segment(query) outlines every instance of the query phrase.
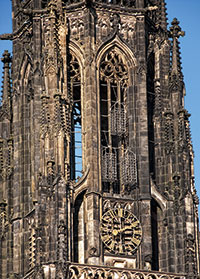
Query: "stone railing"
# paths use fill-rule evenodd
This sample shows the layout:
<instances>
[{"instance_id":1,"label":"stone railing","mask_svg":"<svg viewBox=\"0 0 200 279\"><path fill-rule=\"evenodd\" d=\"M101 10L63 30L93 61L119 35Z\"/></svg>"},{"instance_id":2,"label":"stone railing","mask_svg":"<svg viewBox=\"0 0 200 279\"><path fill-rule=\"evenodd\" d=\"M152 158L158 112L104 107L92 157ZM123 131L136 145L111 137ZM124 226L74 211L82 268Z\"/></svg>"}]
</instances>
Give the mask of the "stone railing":
<instances>
[{"instance_id":1,"label":"stone railing","mask_svg":"<svg viewBox=\"0 0 200 279\"><path fill-rule=\"evenodd\" d=\"M95 3L108 4L108 5L121 6L133 8L137 7L136 6L136 1L134 0L96 0L92 1ZM86 2L83 0L67 0L66 3L66 5L68 5L80 3L82 2L82 3Z\"/></svg>"},{"instance_id":2,"label":"stone railing","mask_svg":"<svg viewBox=\"0 0 200 279\"><path fill-rule=\"evenodd\" d=\"M67 279L185 279L186 277L185 275L181 274L177 274L161 272L147 271L119 268L103 266L98 266L79 264L69 264Z\"/></svg>"}]
</instances>

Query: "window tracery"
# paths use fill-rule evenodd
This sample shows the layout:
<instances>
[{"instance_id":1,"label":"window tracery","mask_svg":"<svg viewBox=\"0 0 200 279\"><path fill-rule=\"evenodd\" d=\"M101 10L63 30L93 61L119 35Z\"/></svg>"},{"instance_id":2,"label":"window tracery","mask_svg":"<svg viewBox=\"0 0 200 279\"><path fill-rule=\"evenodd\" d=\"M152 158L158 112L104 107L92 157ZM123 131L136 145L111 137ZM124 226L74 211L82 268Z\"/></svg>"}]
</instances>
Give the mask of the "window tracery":
<instances>
[{"instance_id":1,"label":"window tracery","mask_svg":"<svg viewBox=\"0 0 200 279\"><path fill-rule=\"evenodd\" d=\"M69 57L69 62L70 60L69 66L69 70L71 83L78 82L80 82L80 69L78 61L75 56L74 56L70 54Z\"/></svg>"},{"instance_id":2,"label":"window tracery","mask_svg":"<svg viewBox=\"0 0 200 279\"><path fill-rule=\"evenodd\" d=\"M137 178L136 161L135 153L129 150L128 133L128 113L127 115L128 108L127 95L129 79L128 67L123 56L118 52L116 48L114 48L106 53L100 64L100 103L101 125L101 143L102 175L102 184L104 192L120 193L120 191L126 191L125 187L134 186L136 183Z\"/></svg>"},{"instance_id":3,"label":"window tracery","mask_svg":"<svg viewBox=\"0 0 200 279\"><path fill-rule=\"evenodd\" d=\"M127 87L128 81L128 70L127 66L124 62L121 56L122 55L117 54L114 50L112 50L106 54L103 61L102 60L100 71L100 78L103 82L104 81L116 84L120 82L123 87Z\"/></svg>"}]
</instances>

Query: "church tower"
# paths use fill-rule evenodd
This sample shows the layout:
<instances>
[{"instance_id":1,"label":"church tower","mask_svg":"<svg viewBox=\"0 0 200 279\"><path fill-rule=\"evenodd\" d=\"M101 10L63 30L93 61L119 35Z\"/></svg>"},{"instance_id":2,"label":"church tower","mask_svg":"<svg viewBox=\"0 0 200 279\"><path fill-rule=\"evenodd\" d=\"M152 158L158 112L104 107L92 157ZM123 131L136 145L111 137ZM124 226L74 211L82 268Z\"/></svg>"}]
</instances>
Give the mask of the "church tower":
<instances>
[{"instance_id":1,"label":"church tower","mask_svg":"<svg viewBox=\"0 0 200 279\"><path fill-rule=\"evenodd\" d=\"M179 37L185 35L175 18L168 30L167 23L165 0L12 0L13 33L0 35L0 39L13 40L13 57L5 50L2 60L4 65L2 97L0 111L0 278L55 279L166 279L200 278L199 248L198 200L194 184L193 158L188 111L184 107L185 91L181 63Z\"/></svg>"}]
</instances>

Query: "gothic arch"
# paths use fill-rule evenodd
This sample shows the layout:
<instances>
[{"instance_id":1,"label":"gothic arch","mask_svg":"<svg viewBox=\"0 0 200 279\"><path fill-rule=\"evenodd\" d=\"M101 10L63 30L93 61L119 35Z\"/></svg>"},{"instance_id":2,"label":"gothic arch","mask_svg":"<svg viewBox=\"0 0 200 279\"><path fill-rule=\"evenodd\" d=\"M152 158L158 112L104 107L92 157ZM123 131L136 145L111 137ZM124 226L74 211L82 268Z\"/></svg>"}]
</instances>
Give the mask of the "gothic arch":
<instances>
[{"instance_id":1,"label":"gothic arch","mask_svg":"<svg viewBox=\"0 0 200 279\"><path fill-rule=\"evenodd\" d=\"M84 253L85 249L85 236L84 238L85 232L85 222L84 217L85 219L84 199L86 191L87 190L84 190L77 196L74 203L73 222L73 261L75 262L84 263L85 259Z\"/></svg>"},{"instance_id":2,"label":"gothic arch","mask_svg":"<svg viewBox=\"0 0 200 279\"><path fill-rule=\"evenodd\" d=\"M84 76L83 73L83 67L84 67L83 63L84 59L84 55L82 51L79 47L75 42L71 40L69 44L68 50L76 57L79 63L81 69L81 73L82 77Z\"/></svg>"},{"instance_id":3,"label":"gothic arch","mask_svg":"<svg viewBox=\"0 0 200 279\"><path fill-rule=\"evenodd\" d=\"M26 54L25 54L22 61L19 72L18 76L19 82L20 91L22 94L22 96L26 97L26 101L24 102L29 102L33 96L32 82L33 70L33 65L30 57Z\"/></svg>"},{"instance_id":4,"label":"gothic arch","mask_svg":"<svg viewBox=\"0 0 200 279\"><path fill-rule=\"evenodd\" d=\"M167 227L163 225L165 221L165 215L167 207L167 203L166 199L162 196L156 188L152 181L151 182L151 193L152 197L151 202L151 226L152 246L152 269L154 270L158 270L161 268L162 264L162 257L163 245L167 245L166 232Z\"/></svg>"},{"instance_id":5,"label":"gothic arch","mask_svg":"<svg viewBox=\"0 0 200 279\"><path fill-rule=\"evenodd\" d=\"M26 74L27 69L30 64L30 69L32 66L32 62L30 57L26 54L25 54L22 60L19 73L18 79L19 79L23 80Z\"/></svg>"},{"instance_id":6,"label":"gothic arch","mask_svg":"<svg viewBox=\"0 0 200 279\"><path fill-rule=\"evenodd\" d=\"M99 70L100 64L102 59L105 54L106 53L110 51L108 50L115 49L126 61L127 65L129 69L134 69L137 65L137 61L135 56L131 49L117 36L110 42L108 44L107 42L101 46L97 52L96 59L97 71ZM130 78L130 82L132 83L132 78Z\"/></svg>"},{"instance_id":7,"label":"gothic arch","mask_svg":"<svg viewBox=\"0 0 200 279\"><path fill-rule=\"evenodd\" d=\"M79 195L83 192L87 193L88 189L88 185L86 180L86 184L85 182L83 186L82 184L79 188L79 183L78 181L75 185L76 188L76 184L77 186L78 184L77 189L75 189L74 196L74 200L76 200Z\"/></svg>"},{"instance_id":8,"label":"gothic arch","mask_svg":"<svg viewBox=\"0 0 200 279\"><path fill-rule=\"evenodd\" d=\"M89 174L90 170L90 166L89 163L86 167L82 176L74 185L74 199L76 199L76 198L81 192L89 190L88 189L87 178Z\"/></svg>"},{"instance_id":9,"label":"gothic arch","mask_svg":"<svg viewBox=\"0 0 200 279\"><path fill-rule=\"evenodd\" d=\"M100 183L104 192L112 192L118 194L121 192L130 192L130 189L134 188L137 182L137 170L135 149L133 153L129 138L130 129L132 134L133 124L129 122L128 111L135 108L133 107L134 93L134 89L133 84L135 84L134 80L136 60L130 50L116 37L115 39L100 50L97 59L97 84L98 112L99 122L101 128L99 132L99 146L101 147L99 153L99 163L101 167ZM125 165L127 166L126 171L121 171Z\"/></svg>"},{"instance_id":10,"label":"gothic arch","mask_svg":"<svg viewBox=\"0 0 200 279\"><path fill-rule=\"evenodd\" d=\"M79 50L73 45L68 48L67 53L67 60L68 82L67 80L68 86L68 94L70 94L69 98L72 100L71 105L71 115L70 120L71 118L70 137L70 148L69 152L70 156L70 178L76 181L79 180L82 175L83 163L83 150L82 146L83 140L83 134L82 132L83 128L82 124L83 114L83 91L84 93L83 86L83 66L82 61Z\"/></svg>"}]
</instances>

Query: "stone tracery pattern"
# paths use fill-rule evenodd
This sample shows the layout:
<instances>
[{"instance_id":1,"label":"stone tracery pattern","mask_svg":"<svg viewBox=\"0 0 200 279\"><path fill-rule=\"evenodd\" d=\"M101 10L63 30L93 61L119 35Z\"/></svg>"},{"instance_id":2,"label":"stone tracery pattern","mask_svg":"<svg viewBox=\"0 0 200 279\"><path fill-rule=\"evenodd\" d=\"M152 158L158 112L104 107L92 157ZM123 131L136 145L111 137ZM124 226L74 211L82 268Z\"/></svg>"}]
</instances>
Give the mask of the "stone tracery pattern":
<instances>
[{"instance_id":1,"label":"stone tracery pattern","mask_svg":"<svg viewBox=\"0 0 200 279\"><path fill-rule=\"evenodd\" d=\"M175 140L174 130L174 126L173 113L169 112L168 114L168 112L164 115L166 115L165 124L165 139L166 153L168 154L172 152L173 152L174 148Z\"/></svg>"},{"instance_id":2,"label":"stone tracery pattern","mask_svg":"<svg viewBox=\"0 0 200 279\"><path fill-rule=\"evenodd\" d=\"M7 205L5 201L1 201L0 204L0 240L1 242L4 237L5 237L5 233L9 223L8 218L8 216L6 211L6 207Z\"/></svg>"},{"instance_id":3,"label":"stone tracery pattern","mask_svg":"<svg viewBox=\"0 0 200 279\"><path fill-rule=\"evenodd\" d=\"M70 17L70 22L71 32L70 36L82 46L84 45L84 39L85 41L84 34L85 27L84 25L84 21L82 17L78 14L77 17L71 18Z\"/></svg>"},{"instance_id":4,"label":"stone tracery pattern","mask_svg":"<svg viewBox=\"0 0 200 279\"><path fill-rule=\"evenodd\" d=\"M69 69L69 74L71 82L77 82L79 81L80 83L80 68L79 63L76 57L75 56L70 54L68 58L69 60L69 67L68 71Z\"/></svg>"},{"instance_id":5,"label":"stone tracery pattern","mask_svg":"<svg viewBox=\"0 0 200 279\"><path fill-rule=\"evenodd\" d=\"M85 267L84 265L71 265L69 268L69 275L71 279L89 278L93 279L97 278L102 279L114 279L118 278L127 279L175 279L183 279L187 278L184 275L176 276L170 274L164 273L158 273L160 272L155 273L138 271L125 271L122 269L113 268L105 267L89 266Z\"/></svg>"},{"instance_id":6,"label":"stone tracery pattern","mask_svg":"<svg viewBox=\"0 0 200 279\"><path fill-rule=\"evenodd\" d=\"M117 84L119 82L121 83L123 87L126 87L128 82L128 71L127 67L122 58L121 55L120 55L113 50L110 50L105 56L101 63L100 73L100 77L102 81L103 80L115 83Z\"/></svg>"},{"instance_id":7,"label":"stone tracery pattern","mask_svg":"<svg viewBox=\"0 0 200 279\"><path fill-rule=\"evenodd\" d=\"M109 210L112 209L122 208L126 210L134 212L134 207L136 204L135 202L127 201L117 201L110 199L106 199L106 197L103 201L103 210L102 212L104 213Z\"/></svg>"}]
</instances>

